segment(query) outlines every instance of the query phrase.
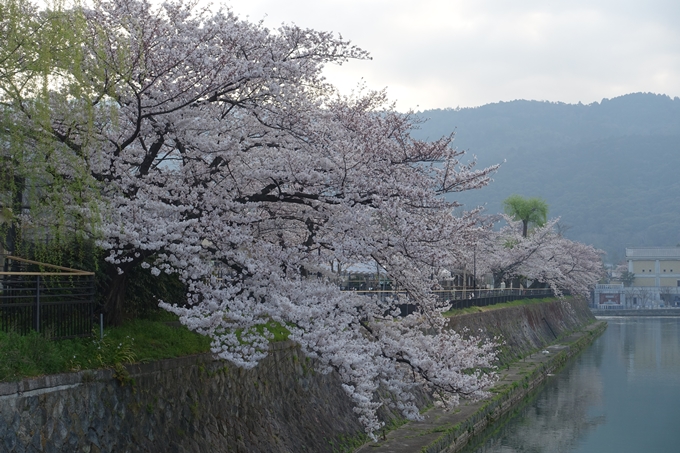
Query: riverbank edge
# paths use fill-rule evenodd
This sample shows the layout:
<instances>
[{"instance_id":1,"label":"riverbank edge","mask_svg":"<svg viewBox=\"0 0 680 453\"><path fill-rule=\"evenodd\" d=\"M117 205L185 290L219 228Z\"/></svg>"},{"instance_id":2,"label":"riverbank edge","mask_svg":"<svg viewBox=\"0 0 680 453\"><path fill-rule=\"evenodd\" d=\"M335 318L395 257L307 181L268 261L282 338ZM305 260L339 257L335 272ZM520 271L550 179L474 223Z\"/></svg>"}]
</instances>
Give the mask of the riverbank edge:
<instances>
[{"instance_id":1,"label":"riverbank edge","mask_svg":"<svg viewBox=\"0 0 680 453\"><path fill-rule=\"evenodd\" d=\"M430 419L425 422L410 422L389 434L389 444L367 444L358 449L356 453L372 452L411 453L418 451L422 453L456 453L463 449L472 439L497 420L518 407L527 396L540 385L554 372L564 366L568 360L580 353L605 331L607 325L605 321L598 320L546 347L544 351L515 362L500 372L502 377L492 390L495 394L489 398L476 402L464 403L451 413L445 413L440 409L431 409L422 415ZM403 431L402 438L408 439L433 437L425 445L414 451L414 442L406 440L401 446L395 437L399 437L399 431ZM418 429L419 424L423 429Z\"/></svg>"},{"instance_id":2,"label":"riverbank edge","mask_svg":"<svg viewBox=\"0 0 680 453\"><path fill-rule=\"evenodd\" d=\"M594 316L599 317L680 317L680 308L666 308L662 309L629 309L605 310L591 309Z\"/></svg>"},{"instance_id":3,"label":"riverbank edge","mask_svg":"<svg viewBox=\"0 0 680 453\"><path fill-rule=\"evenodd\" d=\"M606 330L607 323L603 321L596 321L584 329L551 346L564 345L564 349L553 355L542 354L549 360L542 362L538 362L531 373L520 380L515 381L505 390L488 400L483 401L481 407L468 419L450 428L445 432L433 443L422 449L422 453L454 453L460 451L475 436L479 434L496 420L514 409L528 395L548 378L551 374L564 366L569 359L576 356L586 348ZM545 350L555 349L550 347Z\"/></svg>"}]
</instances>

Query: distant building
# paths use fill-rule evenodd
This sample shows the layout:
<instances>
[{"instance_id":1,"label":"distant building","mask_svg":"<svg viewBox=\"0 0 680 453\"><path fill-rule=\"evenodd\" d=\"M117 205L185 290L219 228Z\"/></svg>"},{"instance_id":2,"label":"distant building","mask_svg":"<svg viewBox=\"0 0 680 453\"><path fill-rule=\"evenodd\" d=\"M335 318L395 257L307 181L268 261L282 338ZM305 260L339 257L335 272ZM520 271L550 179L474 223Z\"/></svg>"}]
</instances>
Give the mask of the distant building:
<instances>
[{"instance_id":1,"label":"distant building","mask_svg":"<svg viewBox=\"0 0 680 453\"><path fill-rule=\"evenodd\" d=\"M680 247L639 247L626 249L626 258L629 272L633 273L635 277L630 287L626 287L622 284L597 284L594 292L593 307L599 309L639 309L680 307Z\"/></svg>"},{"instance_id":2,"label":"distant building","mask_svg":"<svg viewBox=\"0 0 680 453\"><path fill-rule=\"evenodd\" d=\"M644 248L626 248L626 259L628 263L628 271L635 274L635 280L631 286L642 287L680 287L680 247L646 247Z\"/></svg>"}]
</instances>

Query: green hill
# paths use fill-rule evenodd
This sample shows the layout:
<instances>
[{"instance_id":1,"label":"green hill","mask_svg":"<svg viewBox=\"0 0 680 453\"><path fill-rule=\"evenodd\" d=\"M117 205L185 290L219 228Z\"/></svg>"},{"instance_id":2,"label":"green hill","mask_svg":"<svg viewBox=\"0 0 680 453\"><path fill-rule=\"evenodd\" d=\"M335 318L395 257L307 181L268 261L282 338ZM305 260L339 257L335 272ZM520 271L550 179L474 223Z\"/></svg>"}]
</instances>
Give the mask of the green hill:
<instances>
[{"instance_id":1,"label":"green hill","mask_svg":"<svg viewBox=\"0 0 680 453\"><path fill-rule=\"evenodd\" d=\"M550 217L561 216L561 224L569 227L566 236L590 244L607 251L610 263L623 259L625 246L660 246L680 244L680 99L661 95L637 93L587 105L526 101L516 101L491 104L475 108L421 111L418 116L429 119L413 135L419 138L429 139L456 132L455 146L477 156L481 166L504 162L491 185L483 189L457 196L467 207L483 205L490 214L501 212L501 201L513 193L544 198L550 204Z\"/></svg>"}]
</instances>

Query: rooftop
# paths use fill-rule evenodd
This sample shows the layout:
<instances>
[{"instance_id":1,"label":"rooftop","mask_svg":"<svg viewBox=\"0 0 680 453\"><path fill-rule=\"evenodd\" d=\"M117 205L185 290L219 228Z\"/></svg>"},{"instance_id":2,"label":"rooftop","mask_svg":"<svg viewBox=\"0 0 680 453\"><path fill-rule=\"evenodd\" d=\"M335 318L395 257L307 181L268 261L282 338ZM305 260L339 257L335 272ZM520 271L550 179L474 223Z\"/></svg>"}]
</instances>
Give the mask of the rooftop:
<instances>
[{"instance_id":1,"label":"rooftop","mask_svg":"<svg viewBox=\"0 0 680 453\"><path fill-rule=\"evenodd\" d=\"M626 258L629 259L680 259L680 247L641 247L637 248L626 248Z\"/></svg>"}]
</instances>

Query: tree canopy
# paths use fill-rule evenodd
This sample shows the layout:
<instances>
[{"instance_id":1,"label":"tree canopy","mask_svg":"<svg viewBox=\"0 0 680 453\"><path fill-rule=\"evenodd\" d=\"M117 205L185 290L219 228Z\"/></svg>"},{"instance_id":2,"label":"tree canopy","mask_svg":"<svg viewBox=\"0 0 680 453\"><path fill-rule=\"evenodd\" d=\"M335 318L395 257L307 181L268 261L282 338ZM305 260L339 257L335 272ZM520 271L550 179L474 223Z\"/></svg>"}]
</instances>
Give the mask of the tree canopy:
<instances>
[{"instance_id":1,"label":"tree canopy","mask_svg":"<svg viewBox=\"0 0 680 453\"><path fill-rule=\"evenodd\" d=\"M161 304L190 328L212 338L212 351L240 366L252 367L268 353L269 323L283 324L322 372L337 370L369 434L377 430L378 384L391 391L406 417L420 417L411 393L415 385L433 390L445 404L454 404L459 396L481 396L492 379L493 345L446 329L440 312L448 307L431 293L434 263L455 261L479 230L476 211L452 215L458 204L441 196L486 185L496 166L477 170L472 163L460 163L462 153L451 147L451 136L429 143L413 139L409 133L414 123L413 115L394 112L383 92L364 91L351 97L341 97L321 76L323 65L367 57L367 53L332 34L285 25L274 31L238 18L229 10L212 11L176 1L156 5L140 0L111 0L68 10L40 10L26 2L6 0L2 5L20 5L19 13L1 18L4 29L42 29L54 23L72 31L35 66L27 56L47 43L24 38L3 46L11 56L2 60L2 103L9 126L3 156L22 164L35 163L37 170L25 172L25 181L53 197L66 229L78 224L108 256L110 284L104 307L108 321L119 322L125 298L126 279L134 265L147 266L153 275L174 274L187 286L187 305ZM395 301L382 301L340 291L322 272L332 263L377 262L419 305L418 312L395 321ZM49 222L54 212L41 213L32 205L24 220L37 224Z\"/></svg>"},{"instance_id":2,"label":"tree canopy","mask_svg":"<svg viewBox=\"0 0 680 453\"><path fill-rule=\"evenodd\" d=\"M540 227L535 228L528 236L523 235L523 223L505 215L507 225L499 231L487 231L478 246L477 261L478 270L492 274L497 285L504 281L520 278L537 282L552 288L558 294L567 292L573 295L587 296L590 290L602 276L603 269L600 256L603 252L585 244L567 239L558 232L556 227L559 219L552 219Z\"/></svg>"},{"instance_id":3,"label":"tree canopy","mask_svg":"<svg viewBox=\"0 0 680 453\"><path fill-rule=\"evenodd\" d=\"M80 16L74 11L41 10L32 4L21 0L3 0L0 4L0 163L0 204L2 211L0 218L0 238L5 248L17 253L26 239L35 241L36 227L48 227L53 238L78 236L80 230L89 229L87 210L96 209L87 199L95 199L95 192L88 190L91 180L87 166L83 164L76 141L65 147L68 137L58 138L58 129L52 127L55 110L65 117L72 117L86 127L91 119L90 110L80 105L82 84L77 83L81 74L74 70L74 62L82 60ZM32 225L34 237L22 238ZM29 205L34 215L29 218L23 215ZM82 129L76 133L83 135L86 131Z\"/></svg>"},{"instance_id":4,"label":"tree canopy","mask_svg":"<svg viewBox=\"0 0 680 453\"><path fill-rule=\"evenodd\" d=\"M548 207L547 203L542 199L537 197L525 198L519 195L512 195L503 201L504 212L515 220L521 221L523 226L522 233L523 237L527 237L529 224L533 224L539 227L544 226L547 221Z\"/></svg>"}]
</instances>

